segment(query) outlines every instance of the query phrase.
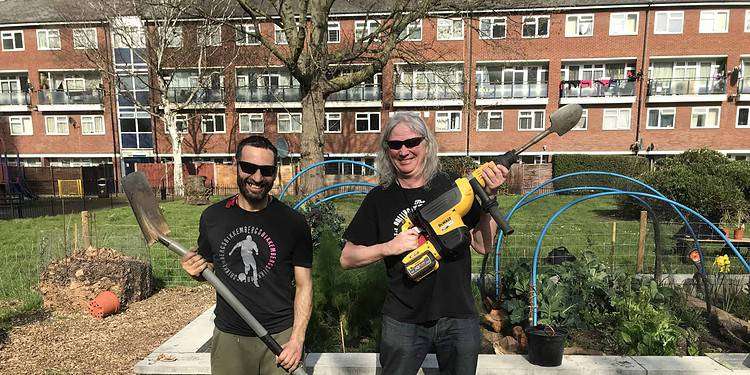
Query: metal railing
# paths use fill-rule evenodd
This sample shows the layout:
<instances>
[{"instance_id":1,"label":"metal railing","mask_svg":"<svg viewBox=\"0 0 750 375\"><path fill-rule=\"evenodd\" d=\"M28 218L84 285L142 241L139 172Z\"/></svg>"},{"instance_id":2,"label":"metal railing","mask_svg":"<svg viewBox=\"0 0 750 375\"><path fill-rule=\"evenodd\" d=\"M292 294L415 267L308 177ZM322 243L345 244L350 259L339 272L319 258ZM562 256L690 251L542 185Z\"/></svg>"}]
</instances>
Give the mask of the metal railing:
<instances>
[{"instance_id":1,"label":"metal railing","mask_svg":"<svg viewBox=\"0 0 750 375\"><path fill-rule=\"evenodd\" d=\"M739 80L738 87L738 92L741 94L750 94L750 77L745 77L747 78L742 78Z\"/></svg>"},{"instance_id":2,"label":"metal railing","mask_svg":"<svg viewBox=\"0 0 750 375\"><path fill-rule=\"evenodd\" d=\"M567 81L562 81L560 87L560 94L562 98L597 97L618 97L635 96L636 86L636 81L630 81L626 79L613 79L615 80Z\"/></svg>"},{"instance_id":3,"label":"metal railing","mask_svg":"<svg viewBox=\"0 0 750 375\"><path fill-rule=\"evenodd\" d=\"M101 90L75 91L42 90L38 92L39 105L68 105L91 104L101 104L103 103Z\"/></svg>"},{"instance_id":4,"label":"metal railing","mask_svg":"<svg viewBox=\"0 0 750 375\"><path fill-rule=\"evenodd\" d=\"M535 98L548 98L548 86L547 82L526 82L522 83L477 83L477 99L512 99Z\"/></svg>"},{"instance_id":5,"label":"metal railing","mask_svg":"<svg viewBox=\"0 0 750 375\"><path fill-rule=\"evenodd\" d=\"M703 78L683 78L649 79L649 86L648 95L701 95L722 94L726 94L726 78L722 77L707 77Z\"/></svg>"},{"instance_id":6,"label":"metal railing","mask_svg":"<svg viewBox=\"0 0 750 375\"><path fill-rule=\"evenodd\" d=\"M187 103L189 100L191 104L223 103L224 99L224 88L206 88L186 87L175 87L173 88L168 88L167 97L172 101L180 103ZM194 92L196 93L190 101L190 95Z\"/></svg>"},{"instance_id":7,"label":"metal railing","mask_svg":"<svg viewBox=\"0 0 750 375\"><path fill-rule=\"evenodd\" d=\"M327 101L370 101L381 100L381 86L378 84L367 84L363 85L360 85L344 90L333 93L327 97Z\"/></svg>"},{"instance_id":8,"label":"metal railing","mask_svg":"<svg viewBox=\"0 0 750 375\"><path fill-rule=\"evenodd\" d=\"M463 83L420 83L418 84L406 85L400 84L395 86L394 97L398 100L434 100L455 99L459 99L463 98L464 92L464 87Z\"/></svg>"},{"instance_id":9,"label":"metal railing","mask_svg":"<svg viewBox=\"0 0 750 375\"><path fill-rule=\"evenodd\" d=\"M244 103L251 102L290 102L299 101L301 98L301 92L300 87L292 86L267 86L251 87L245 86L236 88L236 96L235 101Z\"/></svg>"},{"instance_id":10,"label":"metal railing","mask_svg":"<svg viewBox=\"0 0 750 375\"><path fill-rule=\"evenodd\" d=\"M29 93L22 91L2 91L0 94L0 106L7 105L29 105Z\"/></svg>"}]
</instances>

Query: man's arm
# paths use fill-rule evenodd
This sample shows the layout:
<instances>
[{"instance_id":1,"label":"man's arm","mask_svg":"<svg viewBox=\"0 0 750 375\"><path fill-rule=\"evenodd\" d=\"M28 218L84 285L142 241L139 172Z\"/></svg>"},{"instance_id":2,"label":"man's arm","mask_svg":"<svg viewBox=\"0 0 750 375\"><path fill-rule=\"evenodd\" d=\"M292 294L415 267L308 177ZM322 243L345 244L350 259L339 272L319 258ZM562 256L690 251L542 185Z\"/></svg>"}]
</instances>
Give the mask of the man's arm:
<instances>
[{"instance_id":1,"label":"man's arm","mask_svg":"<svg viewBox=\"0 0 750 375\"><path fill-rule=\"evenodd\" d=\"M312 305L312 276L310 268L295 266L294 270L296 289L294 301L294 321L290 341L282 345L282 353L278 356L277 361L286 369L291 369L301 361L306 330L311 315Z\"/></svg>"},{"instance_id":2,"label":"man's arm","mask_svg":"<svg viewBox=\"0 0 750 375\"><path fill-rule=\"evenodd\" d=\"M397 255L418 248L418 240L419 232L414 228L405 231L400 233L390 241L383 243L370 246L356 245L347 241L342 251L340 262L341 266L345 269L363 267L391 255Z\"/></svg>"},{"instance_id":3,"label":"man's arm","mask_svg":"<svg viewBox=\"0 0 750 375\"><path fill-rule=\"evenodd\" d=\"M497 233L497 225L489 214L483 212L480 216L480 220L476 227L471 230L471 238L472 236L471 246L477 253L482 254L492 250L495 236Z\"/></svg>"}]
</instances>

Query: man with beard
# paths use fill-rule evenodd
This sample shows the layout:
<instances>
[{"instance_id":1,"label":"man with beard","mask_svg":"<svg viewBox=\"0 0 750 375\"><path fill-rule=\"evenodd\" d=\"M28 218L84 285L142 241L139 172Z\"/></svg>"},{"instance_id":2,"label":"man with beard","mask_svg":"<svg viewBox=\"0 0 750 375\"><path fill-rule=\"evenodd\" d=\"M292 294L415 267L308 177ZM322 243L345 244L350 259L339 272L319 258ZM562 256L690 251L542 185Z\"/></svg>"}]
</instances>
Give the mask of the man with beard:
<instances>
[{"instance_id":1,"label":"man with beard","mask_svg":"<svg viewBox=\"0 0 750 375\"><path fill-rule=\"evenodd\" d=\"M190 251L181 261L182 266L193 278L201 280L201 271L207 267L213 268L217 276L282 346L283 351L277 358L221 296L217 295L211 353L211 374L283 374L294 369L301 360L306 330L312 307L312 242L310 230L303 216L269 194L276 177L277 150L269 140L261 136L251 136L238 143L235 158L239 194L208 207L200 217L197 254ZM252 278L247 276L247 256L250 251L255 265ZM256 248L246 248L252 242ZM240 252L232 251L238 247L242 248Z\"/></svg>"}]
</instances>

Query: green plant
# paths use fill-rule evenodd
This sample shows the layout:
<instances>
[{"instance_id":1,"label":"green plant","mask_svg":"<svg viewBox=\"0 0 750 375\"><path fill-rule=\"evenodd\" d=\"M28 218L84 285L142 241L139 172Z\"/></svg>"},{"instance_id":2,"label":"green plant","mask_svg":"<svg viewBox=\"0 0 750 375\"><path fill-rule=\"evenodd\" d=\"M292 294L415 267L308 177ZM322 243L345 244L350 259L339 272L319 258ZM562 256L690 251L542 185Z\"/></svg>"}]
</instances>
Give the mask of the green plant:
<instances>
[{"instance_id":1,"label":"green plant","mask_svg":"<svg viewBox=\"0 0 750 375\"><path fill-rule=\"evenodd\" d=\"M602 171L616 173L636 178L649 171L649 162L646 158L633 156L594 155L574 154L563 154L561 155L555 155L552 160L553 177L557 177L575 172L590 171ZM559 189L580 186L606 186L620 189L633 190L633 185L623 180L615 179L608 176L590 175L582 175L555 182L555 189Z\"/></svg>"}]
</instances>

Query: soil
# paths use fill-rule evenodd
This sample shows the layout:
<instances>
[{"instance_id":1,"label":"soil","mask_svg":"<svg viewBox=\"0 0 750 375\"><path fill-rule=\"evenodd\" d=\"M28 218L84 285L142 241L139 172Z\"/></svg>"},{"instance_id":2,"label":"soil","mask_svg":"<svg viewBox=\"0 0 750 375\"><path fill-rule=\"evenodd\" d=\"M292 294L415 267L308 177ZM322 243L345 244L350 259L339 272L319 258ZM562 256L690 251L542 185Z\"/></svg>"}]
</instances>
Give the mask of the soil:
<instances>
[{"instance_id":1,"label":"soil","mask_svg":"<svg viewBox=\"0 0 750 375\"><path fill-rule=\"evenodd\" d=\"M13 328L5 335L0 334L0 374L132 374L134 365L208 308L215 302L215 291L208 284L192 288L179 287L161 290L146 300L131 303L125 311L99 320L83 311L70 313L45 310L20 318L12 323Z\"/></svg>"}]
</instances>

